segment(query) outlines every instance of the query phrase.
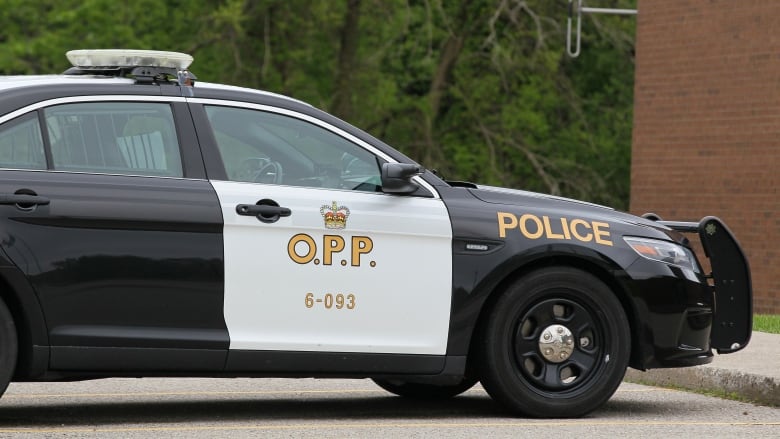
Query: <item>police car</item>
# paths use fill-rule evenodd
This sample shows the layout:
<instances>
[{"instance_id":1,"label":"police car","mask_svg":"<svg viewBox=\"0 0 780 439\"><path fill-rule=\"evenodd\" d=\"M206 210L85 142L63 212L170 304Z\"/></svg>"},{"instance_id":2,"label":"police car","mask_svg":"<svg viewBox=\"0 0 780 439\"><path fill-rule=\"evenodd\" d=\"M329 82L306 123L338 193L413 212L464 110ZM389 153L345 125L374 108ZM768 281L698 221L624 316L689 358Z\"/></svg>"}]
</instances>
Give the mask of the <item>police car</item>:
<instances>
[{"instance_id":1,"label":"police car","mask_svg":"<svg viewBox=\"0 0 780 439\"><path fill-rule=\"evenodd\" d=\"M713 349L725 354L745 348L751 334L751 289L748 262L725 223L712 216L695 223L664 221L650 213L644 219L598 205L542 194L444 180L372 136L306 103L268 92L200 82L187 69L193 58L185 54L152 51L84 50L67 53L73 67L61 75L0 77L0 390L11 381L79 380L110 377L177 376L244 377L369 377L389 392L411 398L450 398L479 383L512 414L539 417L578 417L599 407L614 394L626 370L691 366L711 362ZM705 273L686 236L701 242L708 257Z\"/></svg>"}]
</instances>

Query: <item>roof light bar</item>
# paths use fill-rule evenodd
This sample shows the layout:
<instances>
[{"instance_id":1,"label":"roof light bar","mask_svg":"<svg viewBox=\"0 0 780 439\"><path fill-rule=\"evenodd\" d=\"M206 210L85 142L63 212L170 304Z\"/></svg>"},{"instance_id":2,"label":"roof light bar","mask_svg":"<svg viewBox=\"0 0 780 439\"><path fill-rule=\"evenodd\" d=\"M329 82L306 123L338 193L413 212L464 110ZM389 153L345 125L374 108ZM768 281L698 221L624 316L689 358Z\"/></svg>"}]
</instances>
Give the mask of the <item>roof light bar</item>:
<instances>
[{"instance_id":1,"label":"roof light bar","mask_svg":"<svg viewBox=\"0 0 780 439\"><path fill-rule=\"evenodd\" d=\"M178 70L186 70L193 61L193 56L184 53L148 50L104 49L94 49L92 50L73 50L66 53L68 59L74 67L89 69L112 67L132 67L139 66L165 68L172 68Z\"/></svg>"}]
</instances>

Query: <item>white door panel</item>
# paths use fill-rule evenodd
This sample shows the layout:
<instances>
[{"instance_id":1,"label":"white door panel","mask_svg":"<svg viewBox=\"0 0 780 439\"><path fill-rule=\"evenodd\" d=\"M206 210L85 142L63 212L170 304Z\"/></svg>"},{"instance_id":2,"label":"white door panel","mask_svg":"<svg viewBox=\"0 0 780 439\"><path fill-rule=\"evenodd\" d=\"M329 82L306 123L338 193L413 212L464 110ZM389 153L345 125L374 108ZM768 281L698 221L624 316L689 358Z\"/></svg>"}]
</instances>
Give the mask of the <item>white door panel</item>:
<instances>
[{"instance_id":1,"label":"white door panel","mask_svg":"<svg viewBox=\"0 0 780 439\"><path fill-rule=\"evenodd\" d=\"M446 349L451 299L451 226L445 206L440 199L390 195L367 192L214 181L214 186L219 197L224 218L225 262L225 319L230 333L230 349L433 354L444 354ZM237 215L237 204L253 204L262 199L272 199L293 213L273 223L263 223L253 216ZM337 211L343 206L344 228L327 228L325 218L335 202Z\"/></svg>"}]
</instances>

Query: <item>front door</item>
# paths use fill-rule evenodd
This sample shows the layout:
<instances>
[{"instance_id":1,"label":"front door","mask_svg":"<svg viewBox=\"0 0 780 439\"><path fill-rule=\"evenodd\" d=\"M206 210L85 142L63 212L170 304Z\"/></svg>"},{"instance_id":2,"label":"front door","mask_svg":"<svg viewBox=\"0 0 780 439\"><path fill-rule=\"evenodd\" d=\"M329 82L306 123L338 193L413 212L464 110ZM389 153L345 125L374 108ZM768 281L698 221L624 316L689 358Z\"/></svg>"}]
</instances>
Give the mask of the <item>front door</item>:
<instances>
[{"instance_id":1,"label":"front door","mask_svg":"<svg viewBox=\"0 0 780 439\"><path fill-rule=\"evenodd\" d=\"M228 181L212 181L220 200L225 224L225 318L230 334L230 349L249 350L430 354L445 354L451 302L451 228L446 208L438 196L418 197L382 194L378 168L383 154L338 129L299 114L279 114L257 106L242 108L211 105L202 106L212 127Z\"/></svg>"}]
</instances>

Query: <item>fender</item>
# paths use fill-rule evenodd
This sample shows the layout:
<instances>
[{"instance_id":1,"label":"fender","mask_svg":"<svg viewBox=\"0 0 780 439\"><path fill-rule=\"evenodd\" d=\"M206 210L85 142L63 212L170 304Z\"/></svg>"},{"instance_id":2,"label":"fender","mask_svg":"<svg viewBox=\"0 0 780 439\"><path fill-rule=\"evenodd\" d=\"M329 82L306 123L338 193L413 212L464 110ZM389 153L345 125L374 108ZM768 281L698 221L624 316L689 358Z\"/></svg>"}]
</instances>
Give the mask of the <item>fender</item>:
<instances>
[{"instance_id":1,"label":"fender","mask_svg":"<svg viewBox=\"0 0 780 439\"><path fill-rule=\"evenodd\" d=\"M463 248L463 240L455 239L453 259L453 296L447 355L464 355L468 353L472 337L478 328L480 317L490 304L490 298L501 292L503 288L519 276L541 266L554 265L565 265L583 268L593 272L612 288L619 290L619 298L626 308L630 321L636 312L624 289L615 279L627 276L617 261L591 247L570 243L541 244L516 252L521 243L509 241L496 245L497 248L487 254L476 254L467 250L459 251L458 247Z\"/></svg>"}]
</instances>

